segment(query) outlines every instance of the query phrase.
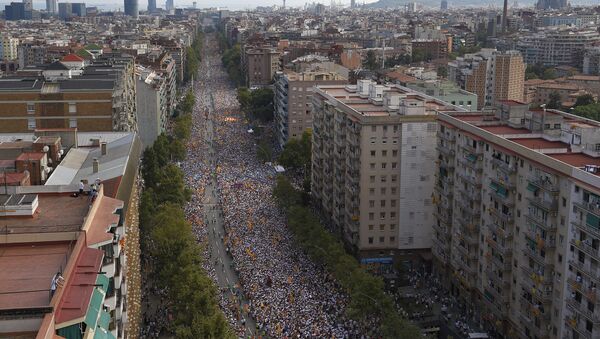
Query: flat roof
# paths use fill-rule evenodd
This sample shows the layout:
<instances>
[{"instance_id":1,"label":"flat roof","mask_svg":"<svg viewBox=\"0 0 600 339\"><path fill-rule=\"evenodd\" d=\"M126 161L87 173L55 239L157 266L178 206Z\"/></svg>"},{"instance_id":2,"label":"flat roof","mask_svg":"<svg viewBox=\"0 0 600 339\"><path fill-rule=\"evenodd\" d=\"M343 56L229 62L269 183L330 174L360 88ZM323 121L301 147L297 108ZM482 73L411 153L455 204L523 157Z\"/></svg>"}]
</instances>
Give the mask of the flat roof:
<instances>
[{"instance_id":1,"label":"flat roof","mask_svg":"<svg viewBox=\"0 0 600 339\"><path fill-rule=\"evenodd\" d=\"M33 216L22 216L0 217L0 221L3 230L13 234L32 233L72 232L80 230L88 213L89 207L87 196L72 197L70 193L64 194L42 194L38 195L38 207Z\"/></svg>"},{"instance_id":2,"label":"flat roof","mask_svg":"<svg viewBox=\"0 0 600 339\"><path fill-rule=\"evenodd\" d=\"M0 309L30 308L39 307L48 307L50 303L50 297L49 292L52 278L60 269L64 270L66 266L66 259L69 255L70 247L68 242L49 243L8 245L3 245L0 254L0 272L4 272L3 277L0 281Z\"/></svg>"},{"instance_id":3,"label":"flat roof","mask_svg":"<svg viewBox=\"0 0 600 339\"><path fill-rule=\"evenodd\" d=\"M509 138L507 139L534 150L547 149L568 149L571 147L567 144L559 141L551 141L541 138Z\"/></svg>"},{"instance_id":4,"label":"flat roof","mask_svg":"<svg viewBox=\"0 0 600 339\"><path fill-rule=\"evenodd\" d=\"M531 134L531 131L525 128L514 128L509 126L503 125L494 125L490 126L479 126L479 128L483 129L491 133L499 135L510 135L527 134Z\"/></svg>"}]
</instances>

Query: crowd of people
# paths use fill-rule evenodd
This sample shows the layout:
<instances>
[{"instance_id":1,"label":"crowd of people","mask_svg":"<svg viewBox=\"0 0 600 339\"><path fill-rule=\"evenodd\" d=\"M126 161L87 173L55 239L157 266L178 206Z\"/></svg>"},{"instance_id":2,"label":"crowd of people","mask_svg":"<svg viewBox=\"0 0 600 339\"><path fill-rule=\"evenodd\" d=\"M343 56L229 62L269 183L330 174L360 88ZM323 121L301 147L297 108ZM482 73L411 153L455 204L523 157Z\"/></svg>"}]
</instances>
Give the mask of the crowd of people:
<instances>
[{"instance_id":1,"label":"crowd of people","mask_svg":"<svg viewBox=\"0 0 600 339\"><path fill-rule=\"evenodd\" d=\"M200 70L201 75L195 84L196 96L191 139L186 160L181 166L186 176L187 186L193 190L193 198L185 210L199 241L205 244L204 266L208 274L216 281L215 271L221 269L218 258L211 257L207 234L213 229L209 225L216 220L205 220L205 209L216 207L203 205L204 189L212 176L216 175L218 199L225 232L218 238L228 250L221 255L231 256L239 277L239 286L221 289L221 306L233 329L241 336L245 333L245 319L241 314L248 315L256 324L256 332L277 337L328 337L332 338L361 337L361 327L344 315L348 301L334 281L323 268L315 265L295 243L287 227L283 213L277 206L271 196L275 180L275 171L272 165L262 163L257 159L255 140L249 129L249 123L240 110L235 89L231 86L220 60L216 39L211 34L207 34ZM206 127L208 123L214 124L214 135L209 133ZM217 162L207 161L213 155Z\"/></svg>"}]
</instances>

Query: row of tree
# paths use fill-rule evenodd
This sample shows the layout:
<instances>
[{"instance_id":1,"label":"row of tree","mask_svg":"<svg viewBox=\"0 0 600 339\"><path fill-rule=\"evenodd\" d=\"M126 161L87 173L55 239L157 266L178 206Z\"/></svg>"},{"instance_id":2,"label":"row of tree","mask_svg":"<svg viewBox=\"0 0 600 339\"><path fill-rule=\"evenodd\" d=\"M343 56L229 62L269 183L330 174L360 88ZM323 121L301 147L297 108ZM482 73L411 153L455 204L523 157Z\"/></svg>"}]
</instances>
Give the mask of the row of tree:
<instances>
[{"instance_id":1,"label":"row of tree","mask_svg":"<svg viewBox=\"0 0 600 339\"><path fill-rule=\"evenodd\" d=\"M347 310L348 316L362 324L373 333L368 333L368 337L375 337L409 339L421 337L420 329L400 316L396 309L392 298L384 292L384 284L383 280L370 274L363 268L359 264L353 256L347 254L341 242L337 239L322 226L319 220L308 207L306 195L294 188L285 176L279 176L272 194L280 206L286 211L289 227L298 243L316 263L324 266L328 272L334 276L344 292L351 298ZM378 328L372 324L379 324Z\"/></svg>"},{"instance_id":2,"label":"row of tree","mask_svg":"<svg viewBox=\"0 0 600 339\"><path fill-rule=\"evenodd\" d=\"M169 136L162 134L153 145L144 150L142 172L145 187L140 202L140 221L142 236L142 251L151 257L154 269L152 278L159 286L167 291L167 297L172 318L170 330L176 338L230 338L234 337L218 305L217 298L217 290L212 281L202 269L200 245L196 242L190 223L186 221L182 207L191 198L191 191L185 187L183 171L173 162L185 159L185 143L190 139L192 122L191 114L194 104L194 95L189 91L180 106L181 110L175 121L173 134Z\"/></svg>"},{"instance_id":3,"label":"row of tree","mask_svg":"<svg viewBox=\"0 0 600 339\"><path fill-rule=\"evenodd\" d=\"M194 41L190 47L186 49L186 60L184 70L184 77L183 81L187 83L197 73L201 59L201 52L203 37L202 31L199 31L195 37Z\"/></svg>"},{"instance_id":4,"label":"row of tree","mask_svg":"<svg viewBox=\"0 0 600 339\"><path fill-rule=\"evenodd\" d=\"M262 123L267 123L273 120L274 116L274 108L273 104L274 92L269 88L260 88L252 91L245 87L239 87L237 91L237 97L240 104L240 108L247 114L250 120L258 120Z\"/></svg>"},{"instance_id":5,"label":"row of tree","mask_svg":"<svg viewBox=\"0 0 600 339\"><path fill-rule=\"evenodd\" d=\"M222 54L222 61L230 79L236 87L242 86L244 83L244 77L241 68L241 48L239 44L231 45L228 41L224 33L218 33L219 44Z\"/></svg>"}]
</instances>

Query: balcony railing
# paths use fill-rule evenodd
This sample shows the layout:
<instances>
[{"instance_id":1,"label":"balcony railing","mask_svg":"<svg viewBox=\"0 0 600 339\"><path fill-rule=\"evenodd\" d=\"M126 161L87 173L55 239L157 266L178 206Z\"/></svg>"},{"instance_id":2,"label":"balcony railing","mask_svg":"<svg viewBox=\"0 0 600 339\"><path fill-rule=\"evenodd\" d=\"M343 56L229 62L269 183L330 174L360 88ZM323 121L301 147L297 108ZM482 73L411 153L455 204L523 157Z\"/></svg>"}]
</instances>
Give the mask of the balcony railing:
<instances>
[{"instance_id":1,"label":"balcony railing","mask_svg":"<svg viewBox=\"0 0 600 339\"><path fill-rule=\"evenodd\" d=\"M554 193L559 192L559 187L550 180L542 177L535 176L531 176L527 179L529 183L538 188L543 189L549 192L553 192Z\"/></svg>"},{"instance_id":2,"label":"balcony railing","mask_svg":"<svg viewBox=\"0 0 600 339\"><path fill-rule=\"evenodd\" d=\"M592 333L588 331L584 328L584 322L582 321L577 320L577 318L573 316L567 316L566 318L565 316L565 321L568 327L574 330L579 334L580 338L591 339L592 339Z\"/></svg>"},{"instance_id":3,"label":"balcony railing","mask_svg":"<svg viewBox=\"0 0 600 339\"><path fill-rule=\"evenodd\" d=\"M558 210L558 203L557 199L553 199L552 201L545 200L539 197L530 198L528 197L527 199L530 203L531 204L548 212L557 212Z\"/></svg>"},{"instance_id":4,"label":"balcony railing","mask_svg":"<svg viewBox=\"0 0 600 339\"><path fill-rule=\"evenodd\" d=\"M567 297L566 299L567 305L567 306L571 308L571 310L582 315L589 320L595 324L600 324L600 316L596 313L587 309L587 307L586 307L575 299L571 297Z\"/></svg>"},{"instance_id":5,"label":"balcony railing","mask_svg":"<svg viewBox=\"0 0 600 339\"><path fill-rule=\"evenodd\" d=\"M589 244L584 241L573 239L570 242L570 243L585 253L593 257L597 260L600 260L600 253L599 249L595 248L594 248Z\"/></svg>"},{"instance_id":6,"label":"balcony railing","mask_svg":"<svg viewBox=\"0 0 600 339\"><path fill-rule=\"evenodd\" d=\"M591 301L595 302L597 298L598 294L595 287L589 287L589 282L586 282L581 278L578 280L575 274L570 274L567 280L568 286L570 291L575 292L579 292Z\"/></svg>"},{"instance_id":7,"label":"balcony railing","mask_svg":"<svg viewBox=\"0 0 600 339\"><path fill-rule=\"evenodd\" d=\"M579 202L574 202L575 206L585 211L597 215L595 216L600 216L600 204L598 203L581 201Z\"/></svg>"},{"instance_id":8,"label":"balcony railing","mask_svg":"<svg viewBox=\"0 0 600 339\"><path fill-rule=\"evenodd\" d=\"M489 230L495 233L500 237L506 239L510 239L514 236L513 235L512 231L506 229L509 227L504 228L496 224L491 223L487 225Z\"/></svg>"}]
</instances>

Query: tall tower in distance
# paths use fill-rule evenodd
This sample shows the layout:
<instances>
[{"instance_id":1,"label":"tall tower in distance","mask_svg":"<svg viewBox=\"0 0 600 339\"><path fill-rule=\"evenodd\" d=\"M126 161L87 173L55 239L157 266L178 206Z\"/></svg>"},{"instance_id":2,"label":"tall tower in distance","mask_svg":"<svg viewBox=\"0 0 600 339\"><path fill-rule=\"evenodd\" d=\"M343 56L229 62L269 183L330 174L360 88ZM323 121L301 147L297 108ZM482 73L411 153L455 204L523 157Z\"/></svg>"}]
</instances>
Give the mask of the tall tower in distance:
<instances>
[{"instance_id":1,"label":"tall tower in distance","mask_svg":"<svg viewBox=\"0 0 600 339\"><path fill-rule=\"evenodd\" d=\"M32 5L33 1L31 0L22 0L22 3L24 3L25 11L32 11Z\"/></svg>"},{"instance_id":2,"label":"tall tower in distance","mask_svg":"<svg viewBox=\"0 0 600 339\"><path fill-rule=\"evenodd\" d=\"M503 34L506 33L507 25L508 4L508 0L504 0L503 10L502 23L502 32Z\"/></svg>"},{"instance_id":3,"label":"tall tower in distance","mask_svg":"<svg viewBox=\"0 0 600 339\"><path fill-rule=\"evenodd\" d=\"M174 10L174 0L166 0L165 8L168 13L169 11L169 13Z\"/></svg>"},{"instance_id":4,"label":"tall tower in distance","mask_svg":"<svg viewBox=\"0 0 600 339\"><path fill-rule=\"evenodd\" d=\"M46 0L46 11L50 14L56 14L57 12L57 0Z\"/></svg>"},{"instance_id":5,"label":"tall tower in distance","mask_svg":"<svg viewBox=\"0 0 600 339\"><path fill-rule=\"evenodd\" d=\"M147 9L149 13L153 13L156 12L156 0L148 0L148 2Z\"/></svg>"},{"instance_id":6,"label":"tall tower in distance","mask_svg":"<svg viewBox=\"0 0 600 339\"><path fill-rule=\"evenodd\" d=\"M442 0L441 2L440 9L443 11L448 9L448 4L447 0Z\"/></svg>"},{"instance_id":7,"label":"tall tower in distance","mask_svg":"<svg viewBox=\"0 0 600 339\"><path fill-rule=\"evenodd\" d=\"M124 0L124 11L125 15L130 16L137 19L139 14L138 5L138 1L136 0Z\"/></svg>"},{"instance_id":8,"label":"tall tower in distance","mask_svg":"<svg viewBox=\"0 0 600 339\"><path fill-rule=\"evenodd\" d=\"M281 7L285 9L286 7L286 0L283 0L283 7Z\"/></svg>"}]
</instances>

